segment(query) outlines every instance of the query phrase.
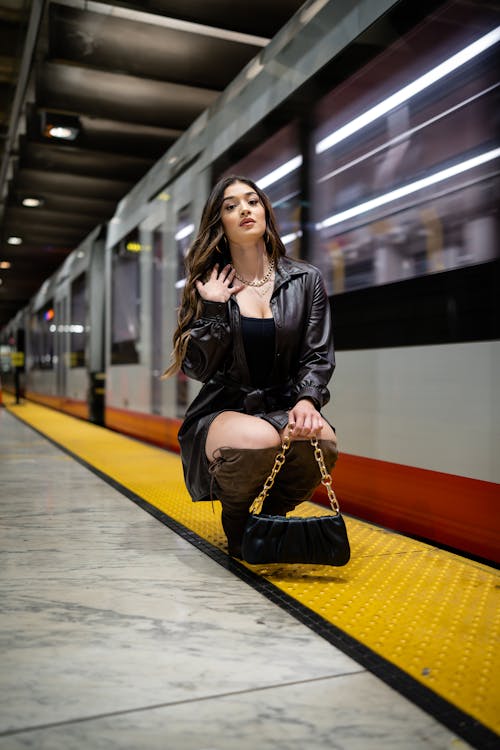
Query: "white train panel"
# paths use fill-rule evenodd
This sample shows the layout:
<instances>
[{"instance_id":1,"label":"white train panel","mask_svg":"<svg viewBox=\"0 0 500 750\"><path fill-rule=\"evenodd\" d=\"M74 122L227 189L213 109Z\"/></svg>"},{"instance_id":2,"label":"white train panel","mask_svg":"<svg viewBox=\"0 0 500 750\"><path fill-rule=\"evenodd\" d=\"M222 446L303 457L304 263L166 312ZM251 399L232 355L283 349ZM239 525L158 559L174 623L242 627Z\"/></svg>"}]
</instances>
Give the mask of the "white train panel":
<instances>
[{"instance_id":1,"label":"white train panel","mask_svg":"<svg viewBox=\"0 0 500 750\"><path fill-rule=\"evenodd\" d=\"M337 428L341 452L500 484L500 341L439 345L428 347L388 348L379 350L345 351L337 353L337 365L332 384L333 399L324 412Z\"/></svg>"}]
</instances>

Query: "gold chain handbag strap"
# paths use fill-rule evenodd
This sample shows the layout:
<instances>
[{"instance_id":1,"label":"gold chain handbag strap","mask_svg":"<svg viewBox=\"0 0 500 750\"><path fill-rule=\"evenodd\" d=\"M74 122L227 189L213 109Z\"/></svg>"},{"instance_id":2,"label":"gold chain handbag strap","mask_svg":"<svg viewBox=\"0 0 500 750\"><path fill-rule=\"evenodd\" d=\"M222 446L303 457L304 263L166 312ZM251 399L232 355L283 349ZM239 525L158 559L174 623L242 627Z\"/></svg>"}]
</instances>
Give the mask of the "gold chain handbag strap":
<instances>
[{"instance_id":1,"label":"gold chain handbag strap","mask_svg":"<svg viewBox=\"0 0 500 750\"><path fill-rule=\"evenodd\" d=\"M269 475L266 480L260 493L253 502L250 508L251 513L260 513L264 502L268 494L274 483L276 477L286 460L286 453L290 447L290 438L287 433L283 438L281 448L275 458L274 464ZM312 437L310 442L314 450L314 456L318 464L321 475L321 483L325 486L332 510L338 515L340 512L339 504L332 486L332 477L328 472L325 465L323 453L319 445L317 437Z\"/></svg>"}]
</instances>

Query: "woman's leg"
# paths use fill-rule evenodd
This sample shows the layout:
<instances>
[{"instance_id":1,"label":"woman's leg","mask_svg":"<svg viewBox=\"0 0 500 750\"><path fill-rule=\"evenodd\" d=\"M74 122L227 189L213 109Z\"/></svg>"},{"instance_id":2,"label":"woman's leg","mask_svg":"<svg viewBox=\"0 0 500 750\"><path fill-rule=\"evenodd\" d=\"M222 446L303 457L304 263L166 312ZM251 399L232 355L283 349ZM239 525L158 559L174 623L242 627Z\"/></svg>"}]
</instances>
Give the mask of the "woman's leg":
<instances>
[{"instance_id":1,"label":"woman's leg","mask_svg":"<svg viewBox=\"0 0 500 750\"><path fill-rule=\"evenodd\" d=\"M281 442L280 435L271 425L260 418L229 411L218 415L210 425L206 442L206 453L210 463L209 469L214 479L214 494L222 503L222 524L227 537L230 555L241 557L240 547L251 504L260 491L272 467Z\"/></svg>"},{"instance_id":2,"label":"woman's leg","mask_svg":"<svg viewBox=\"0 0 500 750\"><path fill-rule=\"evenodd\" d=\"M222 447L250 449L256 449L274 447L279 447L281 443L281 436L271 424L258 417L231 411L225 411L218 415L210 425L206 441L205 450L209 461L213 461L215 452Z\"/></svg>"},{"instance_id":3,"label":"woman's leg","mask_svg":"<svg viewBox=\"0 0 500 750\"><path fill-rule=\"evenodd\" d=\"M220 414L213 421L209 429L206 442L206 453L210 463L210 470L214 479L215 493L222 505L222 524L228 540L229 553L237 557L241 556L240 547L251 504L262 488L274 464L274 460L281 444L282 435L269 423L257 417L228 411ZM264 504L262 512L273 515L284 515L301 502L310 498L322 478L309 439L294 439L292 434L291 443L284 465L277 476L271 492ZM329 472L334 466L337 456L336 436L330 425L325 424L318 438L324 455L326 468Z\"/></svg>"}]
</instances>

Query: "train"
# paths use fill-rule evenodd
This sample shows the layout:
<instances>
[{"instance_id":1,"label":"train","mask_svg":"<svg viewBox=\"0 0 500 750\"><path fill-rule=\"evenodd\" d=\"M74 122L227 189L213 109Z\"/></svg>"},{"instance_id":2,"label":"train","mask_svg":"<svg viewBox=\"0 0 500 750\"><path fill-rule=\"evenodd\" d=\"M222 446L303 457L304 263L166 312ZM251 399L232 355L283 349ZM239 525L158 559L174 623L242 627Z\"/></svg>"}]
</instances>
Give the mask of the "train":
<instances>
[{"instance_id":1,"label":"train","mask_svg":"<svg viewBox=\"0 0 500 750\"><path fill-rule=\"evenodd\" d=\"M499 563L500 397L499 90L500 9L494 3L449 1L442 3L387 3L383 13L377 4L351 3L352 15L337 3L322 3L312 20L296 15L118 205L110 221L95 227L1 333L3 384L12 389L14 374L22 372L24 397L174 451L178 450L177 433L187 406L200 387L181 373L167 381L160 378L168 363L184 277L184 259L212 184L230 172L252 178L271 198L288 255L309 261L321 269L331 302L337 363L331 386L332 399L323 412L337 430L341 455L332 476L343 512L482 560ZM11 367L10 352L24 351L24 365Z\"/></svg>"}]
</instances>

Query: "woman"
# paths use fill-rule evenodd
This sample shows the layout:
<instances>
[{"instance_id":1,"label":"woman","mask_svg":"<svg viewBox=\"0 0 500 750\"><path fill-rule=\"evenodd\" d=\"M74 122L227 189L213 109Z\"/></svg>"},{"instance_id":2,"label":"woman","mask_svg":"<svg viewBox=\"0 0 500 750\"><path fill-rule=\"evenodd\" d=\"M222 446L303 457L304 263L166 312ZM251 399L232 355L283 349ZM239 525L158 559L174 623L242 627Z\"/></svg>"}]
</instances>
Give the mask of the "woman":
<instances>
[{"instance_id":1,"label":"woman","mask_svg":"<svg viewBox=\"0 0 500 750\"><path fill-rule=\"evenodd\" d=\"M249 508L271 470L286 429L292 442L285 461L261 512L283 515L311 496L321 477L309 441L312 436L320 438L327 468L331 469L337 457L335 433L319 411L329 399L327 384L335 368L329 303L319 271L308 264L286 258L269 199L249 178L230 176L219 180L206 203L197 236L186 258L187 276L174 339L173 363L165 373L167 377L181 369L187 375L204 383L202 389L188 409L179 436L186 485L194 501L218 498L222 504L222 522L231 555L238 557Z\"/></svg>"}]
</instances>

